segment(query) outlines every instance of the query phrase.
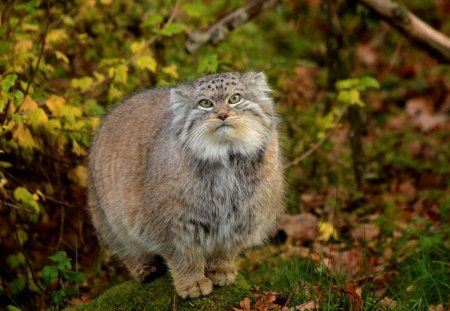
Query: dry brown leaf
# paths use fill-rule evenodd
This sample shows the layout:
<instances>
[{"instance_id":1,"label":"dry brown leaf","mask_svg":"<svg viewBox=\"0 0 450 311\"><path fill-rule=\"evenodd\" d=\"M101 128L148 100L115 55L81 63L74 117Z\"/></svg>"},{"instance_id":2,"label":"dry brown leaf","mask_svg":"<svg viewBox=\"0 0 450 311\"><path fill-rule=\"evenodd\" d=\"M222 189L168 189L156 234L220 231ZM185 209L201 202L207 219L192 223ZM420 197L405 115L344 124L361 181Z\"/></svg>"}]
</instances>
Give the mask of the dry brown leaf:
<instances>
[{"instance_id":1,"label":"dry brown leaf","mask_svg":"<svg viewBox=\"0 0 450 311\"><path fill-rule=\"evenodd\" d=\"M443 305L441 304L440 304L436 306L432 305L428 307L427 311L445 311L445 309Z\"/></svg>"},{"instance_id":2,"label":"dry brown leaf","mask_svg":"<svg viewBox=\"0 0 450 311\"><path fill-rule=\"evenodd\" d=\"M293 239L308 241L312 241L316 239L318 232L318 224L317 217L309 213L303 213L301 214L293 215L289 215L285 214L280 217L278 228L283 231L289 236L295 238Z\"/></svg>"},{"instance_id":3,"label":"dry brown leaf","mask_svg":"<svg viewBox=\"0 0 450 311\"><path fill-rule=\"evenodd\" d=\"M240 308L233 308L233 311L251 311L251 304L250 299L246 297L240 303Z\"/></svg>"},{"instance_id":4,"label":"dry brown leaf","mask_svg":"<svg viewBox=\"0 0 450 311\"><path fill-rule=\"evenodd\" d=\"M264 311L277 310L281 310L281 306L275 303L276 299L276 293L272 292L267 292L259 298L256 302L253 310L256 311Z\"/></svg>"},{"instance_id":5,"label":"dry brown leaf","mask_svg":"<svg viewBox=\"0 0 450 311\"><path fill-rule=\"evenodd\" d=\"M413 184L412 180L408 180L403 182L399 185L399 192L403 195L409 200L412 200L416 198L417 194L417 190Z\"/></svg>"},{"instance_id":6,"label":"dry brown leaf","mask_svg":"<svg viewBox=\"0 0 450 311\"><path fill-rule=\"evenodd\" d=\"M413 121L413 125L419 129L423 132L429 132L438 128L442 127L447 124L448 120L449 120L447 116L444 114L429 114L425 113L427 114L422 114L416 117Z\"/></svg>"},{"instance_id":7,"label":"dry brown leaf","mask_svg":"<svg viewBox=\"0 0 450 311\"><path fill-rule=\"evenodd\" d=\"M368 224L364 224L360 225L352 230L351 233L352 238L356 240L362 240L371 241L377 238L380 234L380 230L379 226L375 224L370 223Z\"/></svg>"},{"instance_id":8,"label":"dry brown leaf","mask_svg":"<svg viewBox=\"0 0 450 311\"><path fill-rule=\"evenodd\" d=\"M319 303L315 301L309 301L300 305L296 306L295 310L298 311L312 311L319 310Z\"/></svg>"},{"instance_id":9,"label":"dry brown leaf","mask_svg":"<svg viewBox=\"0 0 450 311\"><path fill-rule=\"evenodd\" d=\"M344 285L343 290L347 297L351 305L350 311L362 311L363 309L364 302L362 298L362 291L360 287L358 285L350 283L348 283Z\"/></svg>"},{"instance_id":10,"label":"dry brown leaf","mask_svg":"<svg viewBox=\"0 0 450 311\"><path fill-rule=\"evenodd\" d=\"M375 66L377 64L379 60L379 56L372 45L373 44L358 44L356 50L356 55L359 61L366 66L371 67Z\"/></svg>"}]
</instances>

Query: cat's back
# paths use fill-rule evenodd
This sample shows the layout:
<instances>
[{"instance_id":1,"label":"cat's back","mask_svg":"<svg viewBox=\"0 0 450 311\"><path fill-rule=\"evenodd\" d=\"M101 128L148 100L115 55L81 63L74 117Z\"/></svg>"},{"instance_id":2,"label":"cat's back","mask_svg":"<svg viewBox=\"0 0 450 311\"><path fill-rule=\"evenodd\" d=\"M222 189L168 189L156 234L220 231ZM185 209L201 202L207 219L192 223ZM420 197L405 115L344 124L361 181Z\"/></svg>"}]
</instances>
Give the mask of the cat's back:
<instances>
[{"instance_id":1,"label":"cat's back","mask_svg":"<svg viewBox=\"0 0 450 311\"><path fill-rule=\"evenodd\" d=\"M102 145L113 144L118 147L117 141L123 139L128 142L127 146L138 138L146 138L153 133L168 119L169 107L169 88L159 88L157 89L150 89L133 95L114 107L104 118L101 125L96 134L93 144L93 149L98 145ZM103 141L105 137L108 141Z\"/></svg>"},{"instance_id":2,"label":"cat's back","mask_svg":"<svg viewBox=\"0 0 450 311\"><path fill-rule=\"evenodd\" d=\"M122 200L126 200L127 194L135 193L138 198L142 192L143 174L147 161L146 156L149 146L154 146L155 138L168 133L170 124L169 115L169 87L148 90L135 94L113 108L104 118L93 140L88 161L90 176L90 192L103 199L104 203L111 205Z\"/></svg>"}]
</instances>

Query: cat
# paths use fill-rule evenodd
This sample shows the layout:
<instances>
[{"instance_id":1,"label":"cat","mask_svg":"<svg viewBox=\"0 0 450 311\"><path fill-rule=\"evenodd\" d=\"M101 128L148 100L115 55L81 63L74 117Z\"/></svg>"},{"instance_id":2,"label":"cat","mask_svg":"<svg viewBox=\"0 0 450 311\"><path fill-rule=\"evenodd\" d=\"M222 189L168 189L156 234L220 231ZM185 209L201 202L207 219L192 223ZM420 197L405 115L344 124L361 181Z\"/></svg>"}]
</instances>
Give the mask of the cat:
<instances>
[{"instance_id":1,"label":"cat","mask_svg":"<svg viewBox=\"0 0 450 311\"><path fill-rule=\"evenodd\" d=\"M262 243L275 228L277 218L283 210L283 167L277 132L278 119L265 75L260 72L234 72L204 76L190 83L181 83L172 87L153 88L134 95L115 107L104 119L93 140L88 161L89 177L89 210L101 244L122 261L136 280L141 281L157 272L157 258L162 257L171 273L176 291L183 298L192 298L209 294L215 285L223 286L232 283L237 275L234 260L242 250Z\"/></svg>"}]
</instances>

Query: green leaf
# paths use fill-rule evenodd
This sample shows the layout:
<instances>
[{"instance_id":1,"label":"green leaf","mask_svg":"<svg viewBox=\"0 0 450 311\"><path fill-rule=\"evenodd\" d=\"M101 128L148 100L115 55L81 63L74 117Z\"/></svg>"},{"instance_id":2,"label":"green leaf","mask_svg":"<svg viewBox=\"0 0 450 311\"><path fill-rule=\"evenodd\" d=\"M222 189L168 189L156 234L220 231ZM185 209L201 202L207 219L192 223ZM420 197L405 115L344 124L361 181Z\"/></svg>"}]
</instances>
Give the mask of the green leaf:
<instances>
[{"instance_id":1,"label":"green leaf","mask_svg":"<svg viewBox=\"0 0 450 311\"><path fill-rule=\"evenodd\" d=\"M344 90L339 92L338 97L337 99L347 105L356 105L362 107L364 107L364 103L360 98L360 93L358 90L354 89L349 89L351 90Z\"/></svg>"},{"instance_id":2,"label":"green leaf","mask_svg":"<svg viewBox=\"0 0 450 311\"><path fill-rule=\"evenodd\" d=\"M85 278L83 273L79 272L69 271L65 271L64 274L64 278L70 282L75 283L79 283L83 282Z\"/></svg>"},{"instance_id":3,"label":"green leaf","mask_svg":"<svg viewBox=\"0 0 450 311\"><path fill-rule=\"evenodd\" d=\"M207 10L206 6L200 3L187 3L183 5L182 6L182 10L186 12L187 14L188 15L192 17L201 17L207 14Z\"/></svg>"},{"instance_id":4,"label":"green leaf","mask_svg":"<svg viewBox=\"0 0 450 311\"><path fill-rule=\"evenodd\" d=\"M102 106L98 105L97 101L93 99L90 99L83 103L83 109L84 113L88 116L102 116L104 113L104 109Z\"/></svg>"},{"instance_id":5,"label":"green leaf","mask_svg":"<svg viewBox=\"0 0 450 311\"><path fill-rule=\"evenodd\" d=\"M380 87L380 86L379 82L375 79L369 76L365 76L359 79L359 89L362 90L369 88L379 89Z\"/></svg>"},{"instance_id":6,"label":"green leaf","mask_svg":"<svg viewBox=\"0 0 450 311\"><path fill-rule=\"evenodd\" d=\"M2 90L7 93L9 92L10 88L14 85L17 78L17 75L15 74L8 74L1 82Z\"/></svg>"},{"instance_id":7,"label":"green leaf","mask_svg":"<svg viewBox=\"0 0 450 311\"><path fill-rule=\"evenodd\" d=\"M28 235L23 229L19 229L17 232L17 238L19 242L20 245L23 245L28 239Z\"/></svg>"},{"instance_id":8,"label":"green leaf","mask_svg":"<svg viewBox=\"0 0 450 311\"><path fill-rule=\"evenodd\" d=\"M218 66L218 58L216 54L209 54L202 58L198 66L197 71L198 74L213 73L217 72Z\"/></svg>"},{"instance_id":9,"label":"green leaf","mask_svg":"<svg viewBox=\"0 0 450 311\"><path fill-rule=\"evenodd\" d=\"M45 285L48 286L50 285L52 281L56 279L58 276L59 270L57 266L45 266L42 271L42 277Z\"/></svg>"},{"instance_id":10,"label":"green leaf","mask_svg":"<svg viewBox=\"0 0 450 311\"><path fill-rule=\"evenodd\" d=\"M25 277L23 276L19 276L19 277L10 282L8 285L9 292L13 295L14 295L18 294L26 289L27 282Z\"/></svg>"},{"instance_id":11,"label":"green leaf","mask_svg":"<svg viewBox=\"0 0 450 311\"><path fill-rule=\"evenodd\" d=\"M63 303L63 299L66 297L65 293L65 289L62 289L52 292L52 300L53 304L58 305L62 304Z\"/></svg>"},{"instance_id":12,"label":"green leaf","mask_svg":"<svg viewBox=\"0 0 450 311\"><path fill-rule=\"evenodd\" d=\"M61 270L67 269L71 269L71 258L67 257L67 253L63 251L59 251L54 255L50 257L48 258L59 265L56 266Z\"/></svg>"},{"instance_id":13,"label":"green leaf","mask_svg":"<svg viewBox=\"0 0 450 311\"><path fill-rule=\"evenodd\" d=\"M22 309L20 309L12 305L8 305L6 308L7 311L22 311Z\"/></svg>"},{"instance_id":14,"label":"green leaf","mask_svg":"<svg viewBox=\"0 0 450 311\"><path fill-rule=\"evenodd\" d=\"M26 188L22 187L19 187L15 189L14 193L14 197L16 201L26 203L33 199L32 196L32 195Z\"/></svg>"},{"instance_id":15,"label":"green leaf","mask_svg":"<svg viewBox=\"0 0 450 311\"><path fill-rule=\"evenodd\" d=\"M357 79L347 79L345 80L341 80L337 82L336 83L335 85L338 90L344 90L354 88L359 85L359 80Z\"/></svg>"},{"instance_id":16,"label":"green leaf","mask_svg":"<svg viewBox=\"0 0 450 311\"><path fill-rule=\"evenodd\" d=\"M151 27L161 23L163 21L163 17L159 14L153 14L146 18L146 19L142 24L142 26L147 27Z\"/></svg>"},{"instance_id":17,"label":"green leaf","mask_svg":"<svg viewBox=\"0 0 450 311\"><path fill-rule=\"evenodd\" d=\"M165 36L171 36L177 34L181 32L185 29L185 26L182 24L177 23L173 23L168 25L161 30L161 34Z\"/></svg>"},{"instance_id":18,"label":"green leaf","mask_svg":"<svg viewBox=\"0 0 450 311\"><path fill-rule=\"evenodd\" d=\"M12 255L9 255L6 260L11 269L14 269L20 266L25 264L25 256L23 255L24 254L20 252Z\"/></svg>"},{"instance_id":19,"label":"green leaf","mask_svg":"<svg viewBox=\"0 0 450 311\"><path fill-rule=\"evenodd\" d=\"M16 105L18 105L22 104L23 100L24 100L24 96L23 92L19 90L15 90L14 95Z\"/></svg>"}]
</instances>

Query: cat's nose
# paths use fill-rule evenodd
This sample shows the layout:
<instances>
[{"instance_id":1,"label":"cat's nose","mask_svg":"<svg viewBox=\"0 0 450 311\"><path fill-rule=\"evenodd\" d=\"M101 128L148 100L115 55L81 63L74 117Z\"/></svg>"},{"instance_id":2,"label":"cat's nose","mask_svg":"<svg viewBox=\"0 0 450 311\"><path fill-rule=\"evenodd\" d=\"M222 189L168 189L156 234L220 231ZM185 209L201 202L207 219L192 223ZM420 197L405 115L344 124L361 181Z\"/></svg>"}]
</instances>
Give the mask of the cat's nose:
<instances>
[{"instance_id":1,"label":"cat's nose","mask_svg":"<svg viewBox=\"0 0 450 311\"><path fill-rule=\"evenodd\" d=\"M222 120L223 122L228 116L228 114L224 112L220 113L217 115L217 118Z\"/></svg>"}]
</instances>

